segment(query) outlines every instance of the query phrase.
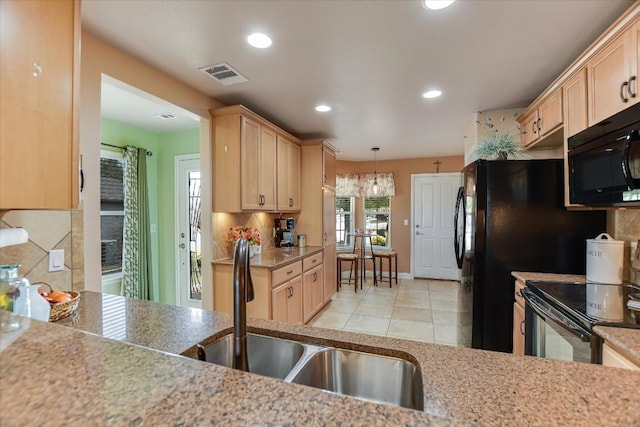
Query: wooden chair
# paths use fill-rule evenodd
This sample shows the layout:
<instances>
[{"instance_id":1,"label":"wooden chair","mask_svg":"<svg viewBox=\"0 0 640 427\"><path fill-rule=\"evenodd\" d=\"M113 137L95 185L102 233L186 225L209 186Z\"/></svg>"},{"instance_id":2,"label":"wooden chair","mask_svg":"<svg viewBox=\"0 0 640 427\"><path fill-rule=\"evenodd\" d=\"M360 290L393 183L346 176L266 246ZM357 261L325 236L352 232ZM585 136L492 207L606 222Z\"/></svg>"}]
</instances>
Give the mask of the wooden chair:
<instances>
[{"instance_id":1,"label":"wooden chair","mask_svg":"<svg viewBox=\"0 0 640 427\"><path fill-rule=\"evenodd\" d=\"M358 276L360 267L360 259L357 254L349 253L338 253L337 256L337 291L339 291L343 283L349 285L353 282L355 292L357 293ZM342 276L342 262L349 262L349 277L345 279ZM352 271L355 270L355 274L353 276Z\"/></svg>"},{"instance_id":2,"label":"wooden chair","mask_svg":"<svg viewBox=\"0 0 640 427\"><path fill-rule=\"evenodd\" d=\"M374 251L374 265L376 259L379 259L379 266L378 270L379 274L378 282L383 282L388 280L383 279L382 272L383 263L383 259L388 259L388 277L389 287L392 288L392 281L395 277L395 283L398 284L397 259L397 252L390 250L388 251ZM392 270L392 266L394 266L396 270Z\"/></svg>"}]
</instances>

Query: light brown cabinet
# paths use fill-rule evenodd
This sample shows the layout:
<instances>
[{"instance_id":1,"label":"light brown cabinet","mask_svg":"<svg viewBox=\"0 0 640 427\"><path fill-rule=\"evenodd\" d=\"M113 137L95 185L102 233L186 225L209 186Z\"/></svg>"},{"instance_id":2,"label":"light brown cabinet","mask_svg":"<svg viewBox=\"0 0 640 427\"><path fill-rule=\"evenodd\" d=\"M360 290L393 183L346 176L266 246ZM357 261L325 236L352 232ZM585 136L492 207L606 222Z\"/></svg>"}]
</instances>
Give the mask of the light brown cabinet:
<instances>
[{"instance_id":1,"label":"light brown cabinet","mask_svg":"<svg viewBox=\"0 0 640 427\"><path fill-rule=\"evenodd\" d=\"M606 340L603 344L602 353L602 365L605 366L623 368L627 369L640 371L640 362L636 360L633 360L625 355L607 342Z\"/></svg>"},{"instance_id":2,"label":"light brown cabinet","mask_svg":"<svg viewBox=\"0 0 640 427\"><path fill-rule=\"evenodd\" d=\"M299 212L301 208L300 187L300 172L301 150L300 145L278 134L277 142L277 212Z\"/></svg>"},{"instance_id":3,"label":"light brown cabinet","mask_svg":"<svg viewBox=\"0 0 640 427\"><path fill-rule=\"evenodd\" d=\"M638 94L638 59L639 53L638 34L639 30L637 21L634 26L613 38L604 48L593 56L587 63L589 119L589 125L592 126L638 102L640 98Z\"/></svg>"},{"instance_id":4,"label":"light brown cabinet","mask_svg":"<svg viewBox=\"0 0 640 427\"><path fill-rule=\"evenodd\" d=\"M559 88L544 98L534 106L529 108L518 120L521 126L522 132L522 143L525 148L531 148L535 145L539 145L544 138L561 128L563 121L563 111L562 92Z\"/></svg>"},{"instance_id":5,"label":"light brown cabinet","mask_svg":"<svg viewBox=\"0 0 640 427\"><path fill-rule=\"evenodd\" d=\"M272 319L278 321L290 323L302 323L303 319L303 314L302 297L303 293L302 286L302 279L299 275L293 279L284 283L273 289L272 293L273 309L273 314Z\"/></svg>"},{"instance_id":6,"label":"light brown cabinet","mask_svg":"<svg viewBox=\"0 0 640 427\"><path fill-rule=\"evenodd\" d=\"M582 68L566 81L563 85L562 90L564 101L564 119L565 135L567 138L576 134L588 127L587 94L587 85L586 68Z\"/></svg>"},{"instance_id":7,"label":"light brown cabinet","mask_svg":"<svg viewBox=\"0 0 640 427\"><path fill-rule=\"evenodd\" d=\"M336 289L335 226L335 179L335 151L323 141L310 141L302 144L301 178L302 192L302 204L303 208L298 220L297 231L307 235L307 244L313 246L322 246L324 250L324 265L323 274L324 278L323 297L325 303L330 300Z\"/></svg>"},{"instance_id":8,"label":"light brown cabinet","mask_svg":"<svg viewBox=\"0 0 640 427\"><path fill-rule=\"evenodd\" d=\"M0 209L69 209L79 207L79 160L78 127L80 2L71 0L49 1L28 1L2 0L0 4L0 180L2 187L0 194Z\"/></svg>"},{"instance_id":9,"label":"light brown cabinet","mask_svg":"<svg viewBox=\"0 0 640 427\"><path fill-rule=\"evenodd\" d=\"M514 297L515 299L513 313L513 348L512 350L513 354L524 355L525 353L525 303L523 298L520 293L521 290L525 288L525 282L516 279L515 284L515 293Z\"/></svg>"},{"instance_id":10,"label":"light brown cabinet","mask_svg":"<svg viewBox=\"0 0 640 427\"><path fill-rule=\"evenodd\" d=\"M321 264L303 274L303 319L305 324L310 321L313 317L324 305L323 292L323 268Z\"/></svg>"},{"instance_id":11,"label":"light brown cabinet","mask_svg":"<svg viewBox=\"0 0 640 427\"><path fill-rule=\"evenodd\" d=\"M279 169L277 153L279 140L291 143L289 153L289 164L286 168L288 178L281 178L288 183L286 192L291 194L293 199L298 188L293 175L300 172L298 165L290 162L291 158L295 158L295 150L299 141L294 137L241 105L210 110L213 121L213 208L214 212L276 211L278 206L277 196Z\"/></svg>"}]
</instances>

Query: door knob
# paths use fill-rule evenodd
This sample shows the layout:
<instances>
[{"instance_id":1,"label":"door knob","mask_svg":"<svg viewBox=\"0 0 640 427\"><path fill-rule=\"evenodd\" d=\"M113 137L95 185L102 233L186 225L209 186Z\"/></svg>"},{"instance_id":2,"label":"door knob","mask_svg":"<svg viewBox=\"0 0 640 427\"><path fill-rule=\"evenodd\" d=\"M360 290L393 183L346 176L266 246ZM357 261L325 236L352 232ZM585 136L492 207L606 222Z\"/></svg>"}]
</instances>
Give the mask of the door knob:
<instances>
[{"instance_id":1,"label":"door knob","mask_svg":"<svg viewBox=\"0 0 640 427\"><path fill-rule=\"evenodd\" d=\"M185 243L182 243L178 246L182 249L185 249L186 247Z\"/></svg>"}]
</instances>

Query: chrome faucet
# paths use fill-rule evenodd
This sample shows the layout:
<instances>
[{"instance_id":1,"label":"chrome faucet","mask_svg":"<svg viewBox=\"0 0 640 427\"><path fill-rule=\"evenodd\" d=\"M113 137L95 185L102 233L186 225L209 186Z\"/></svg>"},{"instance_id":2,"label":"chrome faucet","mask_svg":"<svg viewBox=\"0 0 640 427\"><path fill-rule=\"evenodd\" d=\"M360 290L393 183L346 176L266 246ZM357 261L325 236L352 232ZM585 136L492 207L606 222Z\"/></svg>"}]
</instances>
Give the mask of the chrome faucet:
<instances>
[{"instance_id":1,"label":"chrome faucet","mask_svg":"<svg viewBox=\"0 0 640 427\"><path fill-rule=\"evenodd\" d=\"M234 344L233 363L233 368L248 371L247 342L246 303L254 299L254 292L249 265L249 244L247 238L242 238L236 241L234 252L233 273L234 316L233 337Z\"/></svg>"}]
</instances>

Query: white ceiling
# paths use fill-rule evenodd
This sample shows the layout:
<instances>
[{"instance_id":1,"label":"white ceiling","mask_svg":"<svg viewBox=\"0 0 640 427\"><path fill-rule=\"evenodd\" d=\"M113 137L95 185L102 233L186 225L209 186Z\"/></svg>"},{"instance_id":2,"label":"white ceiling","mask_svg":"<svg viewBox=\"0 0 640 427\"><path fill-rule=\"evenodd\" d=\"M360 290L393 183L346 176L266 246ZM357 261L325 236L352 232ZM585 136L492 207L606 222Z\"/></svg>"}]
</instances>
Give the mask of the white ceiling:
<instances>
[{"instance_id":1,"label":"white ceiling","mask_svg":"<svg viewBox=\"0 0 640 427\"><path fill-rule=\"evenodd\" d=\"M457 0L451 7L438 11L424 10L419 1L279 0L165 0L158 2L143 0L86 0L82 2L82 25L93 33L227 105L241 103L303 139L326 138L340 150L340 159L371 160L371 146L381 146L377 159L462 155L464 131L475 112L528 106L552 81L634 1L630 0ZM225 61L249 79L246 83L224 87L198 69ZM244 38L253 31L267 32L273 40L272 48L259 50L247 45ZM420 95L431 87L443 90L442 98L427 100ZM313 110L317 103L331 104L333 111L321 114ZM108 104L115 90L107 90L104 103Z\"/></svg>"}]
</instances>

